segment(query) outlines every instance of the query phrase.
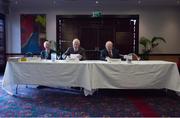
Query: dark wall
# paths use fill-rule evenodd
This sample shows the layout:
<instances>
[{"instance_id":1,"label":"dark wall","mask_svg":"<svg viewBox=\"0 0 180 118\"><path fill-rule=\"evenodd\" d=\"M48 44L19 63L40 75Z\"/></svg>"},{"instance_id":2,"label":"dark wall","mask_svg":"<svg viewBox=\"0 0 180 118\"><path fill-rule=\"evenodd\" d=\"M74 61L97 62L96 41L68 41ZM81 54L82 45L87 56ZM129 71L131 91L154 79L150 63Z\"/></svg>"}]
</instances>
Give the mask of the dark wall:
<instances>
[{"instance_id":1,"label":"dark wall","mask_svg":"<svg viewBox=\"0 0 180 118\"><path fill-rule=\"evenodd\" d=\"M6 54L5 56L6 50L6 44L5 40L6 42L5 35L5 15L4 15L0 13L0 73L2 70L3 72L5 67L6 61Z\"/></svg>"},{"instance_id":2,"label":"dark wall","mask_svg":"<svg viewBox=\"0 0 180 118\"><path fill-rule=\"evenodd\" d=\"M93 18L89 16L57 16L57 43L60 45L57 45L57 49L63 53L68 47L72 45L72 40L75 38L79 38L81 42L81 46L86 49L87 58L90 59L98 59L99 57L99 51L104 48L105 42L109 40L111 40L114 44L115 48L119 50L121 54L125 54L132 53L132 52L137 53L138 51L138 44L139 24L139 16L137 15L131 16L127 15L129 16L105 16L97 18ZM133 21L131 20L136 20L136 24L135 25Z\"/></svg>"}]
</instances>

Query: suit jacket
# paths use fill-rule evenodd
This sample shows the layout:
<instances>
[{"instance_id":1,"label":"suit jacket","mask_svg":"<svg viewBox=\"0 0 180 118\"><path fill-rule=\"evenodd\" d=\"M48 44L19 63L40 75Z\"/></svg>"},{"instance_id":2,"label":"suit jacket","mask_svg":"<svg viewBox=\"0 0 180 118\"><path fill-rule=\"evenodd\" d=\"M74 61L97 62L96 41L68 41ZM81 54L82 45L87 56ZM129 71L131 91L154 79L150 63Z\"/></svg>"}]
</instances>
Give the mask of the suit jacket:
<instances>
[{"instance_id":1,"label":"suit jacket","mask_svg":"<svg viewBox=\"0 0 180 118\"><path fill-rule=\"evenodd\" d=\"M108 53L107 49L104 49L100 51L100 60L105 60L106 57L110 57L110 55ZM119 51L117 49L113 48L112 51L112 57L110 58L120 58L119 53Z\"/></svg>"},{"instance_id":2,"label":"suit jacket","mask_svg":"<svg viewBox=\"0 0 180 118\"><path fill-rule=\"evenodd\" d=\"M47 52L45 50L41 51L41 59L51 59L51 53L55 53L57 52L51 49L50 50L50 51L47 55Z\"/></svg>"},{"instance_id":3,"label":"suit jacket","mask_svg":"<svg viewBox=\"0 0 180 118\"><path fill-rule=\"evenodd\" d=\"M84 49L80 47L78 51L74 51L74 48L73 47L69 47L63 55L63 59L65 59L67 55L68 56L71 54L79 54L83 57L79 60L85 60L86 59L85 50Z\"/></svg>"}]
</instances>

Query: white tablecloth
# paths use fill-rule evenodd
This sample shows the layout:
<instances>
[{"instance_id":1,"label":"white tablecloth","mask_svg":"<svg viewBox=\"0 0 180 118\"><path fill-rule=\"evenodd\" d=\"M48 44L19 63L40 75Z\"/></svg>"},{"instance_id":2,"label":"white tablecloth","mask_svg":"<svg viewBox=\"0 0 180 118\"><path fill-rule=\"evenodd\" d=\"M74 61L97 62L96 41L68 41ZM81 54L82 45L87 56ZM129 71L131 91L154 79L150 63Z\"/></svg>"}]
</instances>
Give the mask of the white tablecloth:
<instances>
[{"instance_id":1,"label":"white tablecloth","mask_svg":"<svg viewBox=\"0 0 180 118\"><path fill-rule=\"evenodd\" d=\"M7 91L10 94L14 94L16 85L24 84L28 84L43 85L55 87L66 86L70 87L75 86L83 87L86 90L91 92L92 90L100 88L123 89L158 89L165 88L180 92L180 78L176 63L171 62L161 61L134 61L130 64L122 61L117 63L110 63L103 61L86 61L74 62L58 61L54 62L48 61L42 61L38 60L36 61L21 62L13 61L8 61L7 63L2 85L3 89Z\"/></svg>"}]
</instances>

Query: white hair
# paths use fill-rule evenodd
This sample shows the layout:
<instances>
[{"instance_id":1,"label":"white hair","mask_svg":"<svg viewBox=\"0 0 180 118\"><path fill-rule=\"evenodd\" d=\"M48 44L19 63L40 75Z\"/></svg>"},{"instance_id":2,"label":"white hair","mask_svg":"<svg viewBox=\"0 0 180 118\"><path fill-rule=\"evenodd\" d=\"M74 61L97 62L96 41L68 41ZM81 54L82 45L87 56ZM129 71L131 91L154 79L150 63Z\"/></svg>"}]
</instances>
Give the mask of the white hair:
<instances>
[{"instance_id":1,"label":"white hair","mask_svg":"<svg viewBox=\"0 0 180 118\"><path fill-rule=\"evenodd\" d=\"M78 44L80 44L80 40L77 38L75 38L72 43L75 44L73 43L78 42Z\"/></svg>"},{"instance_id":2,"label":"white hair","mask_svg":"<svg viewBox=\"0 0 180 118\"><path fill-rule=\"evenodd\" d=\"M50 47L50 42L49 41L45 41L44 44L45 45L49 45Z\"/></svg>"},{"instance_id":3,"label":"white hair","mask_svg":"<svg viewBox=\"0 0 180 118\"><path fill-rule=\"evenodd\" d=\"M113 45L112 41L107 41L105 45L105 46L109 45Z\"/></svg>"}]
</instances>

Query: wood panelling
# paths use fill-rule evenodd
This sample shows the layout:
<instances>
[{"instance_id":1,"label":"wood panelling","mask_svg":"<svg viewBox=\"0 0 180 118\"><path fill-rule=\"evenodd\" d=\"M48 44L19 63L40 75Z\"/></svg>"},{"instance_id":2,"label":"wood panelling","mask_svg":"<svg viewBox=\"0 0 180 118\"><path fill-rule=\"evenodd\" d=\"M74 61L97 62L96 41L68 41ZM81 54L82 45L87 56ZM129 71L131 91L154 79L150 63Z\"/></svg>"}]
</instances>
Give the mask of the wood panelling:
<instances>
[{"instance_id":1,"label":"wood panelling","mask_svg":"<svg viewBox=\"0 0 180 118\"><path fill-rule=\"evenodd\" d=\"M93 18L90 16L83 15L75 16L63 16L59 15L61 16L57 16L57 41L58 45L57 46L57 50L62 52L63 54L68 47L72 45L72 40L75 38L79 38L81 42L81 46L86 49L87 59L98 59L100 55L96 55L100 52L99 51L105 48L105 42L109 40L110 40L114 43L114 47L118 49L119 50L121 54L136 53L137 55L138 51L138 45L139 21L139 16L137 15L131 16L127 15L123 16L118 16L114 15L110 16L109 15L98 18ZM131 20L136 20L136 24L135 22Z\"/></svg>"},{"instance_id":2,"label":"wood panelling","mask_svg":"<svg viewBox=\"0 0 180 118\"><path fill-rule=\"evenodd\" d=\"M150 55L149 59L152 60L161 60L168 61L177 62L178 60L179 57L180 59L180 55L170 55L166 54L168 55L164 55L160 54L162 55Z\"/></svg>"}]
</instances>

